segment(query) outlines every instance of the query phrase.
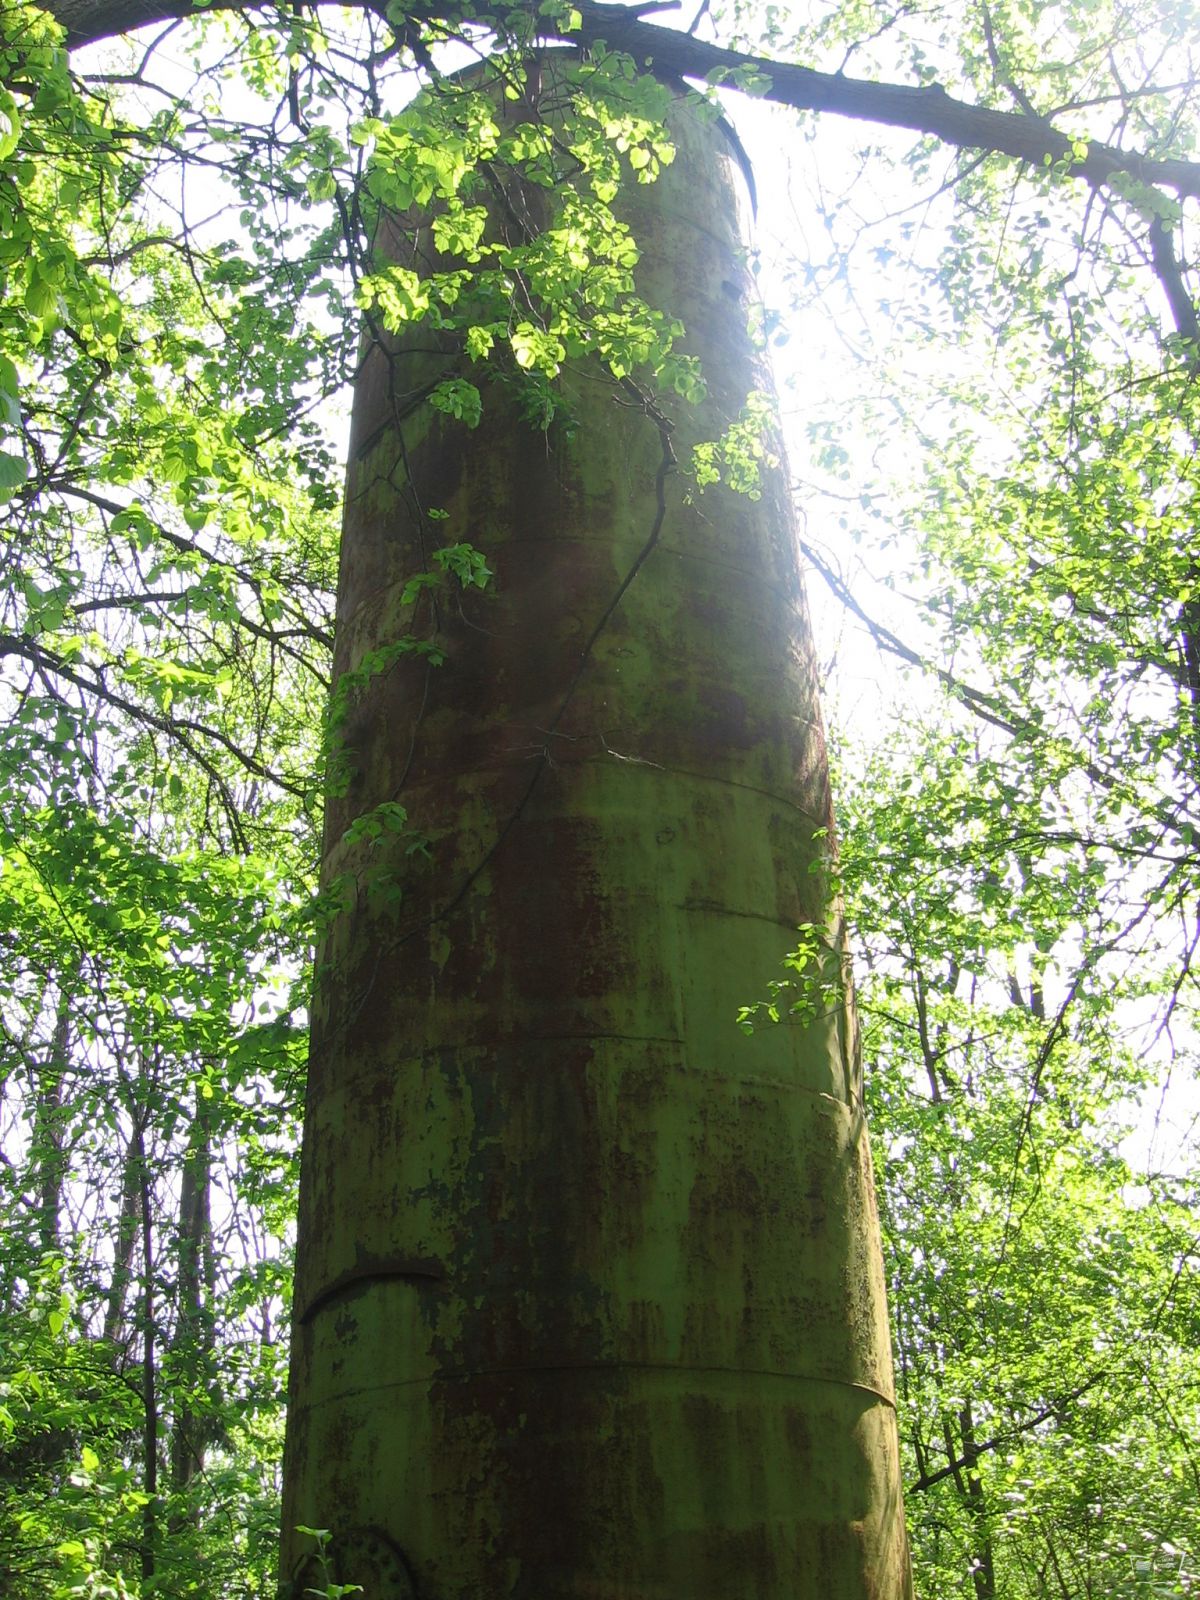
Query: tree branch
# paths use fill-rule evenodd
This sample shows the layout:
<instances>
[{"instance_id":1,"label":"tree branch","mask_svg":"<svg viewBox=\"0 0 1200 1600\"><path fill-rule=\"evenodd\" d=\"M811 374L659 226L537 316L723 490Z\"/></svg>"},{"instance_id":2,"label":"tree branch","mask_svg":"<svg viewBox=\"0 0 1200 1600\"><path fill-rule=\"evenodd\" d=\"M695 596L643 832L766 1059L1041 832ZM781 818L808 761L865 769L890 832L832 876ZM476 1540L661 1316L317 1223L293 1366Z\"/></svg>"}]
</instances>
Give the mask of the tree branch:
<instances>
[{"instance_id":1,"label":"tree branch","mask_svg":"<svg viewBox=\"0 0 1200 1600\"><path fill-rule=\"evenodd\" d=\"M240 746L221 729L192 719L157 713L109 687L95 672L89 677L75 669L56 653L20 636L0 632L0 658L14 656L25 660L52 678L59 678L126 715L136 723L156 729L182 745L227 792L224 779L213 765L199 752L192 736L200 737L222 748L252 775L265 780L297 798L308 799L311 787L291 780L274 771Z\"/></svg>"},{"instance_id":2,"label":"tree branch","mask_svg":"<svg viewBox=\"0 0 1200 1600\"><path fill-rule=\"evenodd\" d=\"M958 1458L952 1450L949 1464L934 1471L923 1471L920 1476L907 1485L907 1493L925 1490L950 1477L958 1481L962 1468L973 1466L979 1456L997 1449L1052 1418L1061 1421L1062 1413L1106 1376L1102 1370L1093 1373L1081 1384L1058 1400L1050 1403L1011 1428L998 1433L982 1443L973 1444L971 1451Z\"/></svg>"},{"instance_id":3,"label":"tree branch","mask_svg":"<svg viewBox=\"0 0 1200 1600\"><path fill-rule=\"evenodd\" d=\"M933 136L951 147L1003 154L1038 168L1057 166L1097 188L1121 173L1171 190L1182 197L1200 198L1200 163L1174 158L1156 159L1091 140L1077 159L1074 140L1040 116L991 109L955 99L939 86L917 86L866 81L748 54L642 20L642 8L574 0L581 26L572 33L557 32L553 18L538 19L543 35L570 44L592 45L603 42L676 76L701 81L746 68L769 81L764 98L800 110L820 111ZM49 9L66 29L68 46L74 47L197 11L194 0L54 0ZM407 9L407 19L415 23L473 24L502 30L508 13L504 5L479 0L463 9L451 4L417 4ZM263 10L252 0L209 0L204 10ZM386 16L384 0L366 0L365 7Z\"/></svg>"}]
</instances>

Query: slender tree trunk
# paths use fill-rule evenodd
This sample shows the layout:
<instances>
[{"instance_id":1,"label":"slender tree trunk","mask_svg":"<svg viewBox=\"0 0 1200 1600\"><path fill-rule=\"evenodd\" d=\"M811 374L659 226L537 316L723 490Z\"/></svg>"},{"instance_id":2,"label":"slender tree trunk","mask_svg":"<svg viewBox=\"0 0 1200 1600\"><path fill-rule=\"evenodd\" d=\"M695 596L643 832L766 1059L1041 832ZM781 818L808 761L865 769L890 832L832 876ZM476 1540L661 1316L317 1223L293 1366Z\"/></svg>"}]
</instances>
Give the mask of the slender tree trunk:
<instances>
[{"instance_id":1,"label":"slender tree trunk","mask_svg":"<svg viewBox=\"0 0 1200 1600\"><path fill-rule=\"evenodd\" d=\"M154 1251L152 1182L147 1160L144 1126L140 1120L134 1124L133 1149L138 1171L139 1217L143 1262L141 1321L143 1398L143 1489L147 1500L143 1509L140 1561L142 1582L149 1585L155 1576L157 1551L159 1418L156 1370L156 1314L154 1284L155 1255Z\"/></svg>"},{"instance_id":2,"label":"slender tree trunk","mask_svg":"<svg viewBox=\"0 0 1200 1600\"><path fill-rule=\"evenodd\" d=\"M832 812L785 469L768 471L761 500L692 491L675 464L728 427L749 392L770 384L746 330L754 292L738 218L739 177L718 132L679 115L675 166L631 203L643 294L683 317L710 381L710 401L669 425L650 400L589 370L564 375L562 400L573 425L541 434L522 423L512 390L493 384L475 433L408 403L444 361L412 346L370 355L356 397L338 616L339 674L414 631L438 640L445 666L410 658L365 680L342 729L349 786L328 801L325 880L347 892L318 960L303 1169L284 1514L284 1582L321 1587L297 1525L332 1529L330 1575L383 1599L898 1600L909 1591L881 1265L852 1013L844 995L806 1024L741 1035L735 1014L777 971L799 925L832 916L825 867ZM429 544L478 544L496 568L495 594L404 609L404 582L430 565ZM396 799L409 809L409 837L346 836L354 818Z\"/></svg>"},{"instance_id":3,"label":"slender tree trunk","mask_svg":"<svg viewBox=\"0 0 1200 1600\"><path fill-rule=\"evenodd\" d=\"M209 1383L213 1360L212 1257L210 1194L210 1142L205 1100L197 1096L191 1139L182 1170L177 1247L178 1259L177 1314L172 1346L173 1368L179 1389L174 1403L169 1456L171 1493L181 1496L204 1466L208 1425L206 1404L200 1397Z\"/></svg>"},{"instance_id":4,"label":"slender tree trunk","mask_svg":"<svg viewBox=\"0 0 1200 1600\"><path fill-rule=\"evenodd\" d=\"M59 1226L65 1170L63 1088L69 1064L71 1035L69 991L72 979L67 976L60 991L54 1029L48 1056L37 1081L32 1136L32 1148L37 1174L37 1225L39 1249L43 1255L54 1253L59 1248Z\"/></svg>"},{"instance_id":5,"label":"slender tree trunk","mask_svg":"<svg viewBox=\"0 0 1200 1600\"><path fill-rule=\"evenodd\" d=\"M125 1321L126 1301L133 1271L134 1254L138 1238L141 1186L136 1136L132 1134L123 1160L120 1202L114 1245L113 1273L106 1305L103 1332L104 1343L127 1353L130 1337Z\"/></svg>"},{"instance_id":6,"label":"slender tree trunk","mask_svg":"<svg viewBox=\"0 0 1200 1600\"><path fill-rule=\"evenodd\" d=\"M966 1503L975 1531L975 1548L973 1552L972 1579L977 1600L995 1600L996 1589L993 1547L987 1502L978 1468L979 1453L971 1401L968 1399L961 1408L958 1417L962 1447L963 1470L962 1483Z\"/></svg>"}]
</instances>

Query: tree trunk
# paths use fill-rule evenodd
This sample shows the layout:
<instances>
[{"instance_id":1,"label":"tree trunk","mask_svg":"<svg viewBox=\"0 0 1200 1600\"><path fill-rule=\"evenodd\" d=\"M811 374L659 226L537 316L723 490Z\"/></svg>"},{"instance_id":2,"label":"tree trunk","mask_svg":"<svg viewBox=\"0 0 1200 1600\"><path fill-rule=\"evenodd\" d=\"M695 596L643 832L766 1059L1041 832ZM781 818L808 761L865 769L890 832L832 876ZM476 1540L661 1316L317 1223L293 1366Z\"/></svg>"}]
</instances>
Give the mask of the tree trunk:
<instances>
[{"instance_id":1,"label":"tree trunk","mask_svg":"<svg viewBox=\"0 0 1200 1600\"><path fill-rule=\"evenodd\" d=\"M66 1171L64 1086L70 1063L71 1035L70 999L75 975L71 974L63 979L58 1001L54 1031L46 1059L36 1082L31 1151L37 1176L37 1223L38 1245L43 1257L56 1253L60 1246L59 1225Z\"/></svg>"},{"instance_id":2,"label":"tree trunk","mask_svg":"<svg viewBox=\"0 0 1200 1600\"><path fill-rule=\"evenodd\" d=\"M211 1424L208 1401L214 1362L214 1280L210 1200L211 1178L211 1148L207 1102L197 1092L191 1135L181 1175L177 1244L178 1262L176 1323L172 1342L173 1368L176 1388L169 1454L171 1492L177 1496L185 1495L195 1476L203 1470Z\"/></svg>"},{"instance_id":3,"label":"tree trunk","mask_svg":"<svg viewBox=\"0 0 1200 1600\"><path fill-rule=\"evenodd\" d=\"M975 1546L972 1556L971 1576L977 1600L995 1600L996 1587L991 1525L983 1484L978 1471L979 1452L971 1402L969 1398L960 1409L958 1418L962 1445L963 1470L959 1481L975 1532Z\"/></svg>"},{"instance_id":4,"label":"tree trunk","mask_svg":"<svg viewBox=\"0 0 1200 1600\"><path fill-rule=\"evenodd\" d=\"M141 1189L141 1176L137 1151L137 1137L135 1132L130 1137L123 1160L120 1205L114 1239L113 1271L106 1306L102 1337L106 1344L113 1347L115 1363L120 1371L125 1366L133 1330L127 1325L125 1313L127 1296L133 1275L133 1262L138 1238Z\"/></svg>"},{"instance_id":5,"label":"tree trunk","mask_svg":"<svg viewBox=\"0 0 1200 1600\"><path fill-rule=\"evenodd\" d=\"M719 132L679 112L675 166L630 201L642 295L683 318L709 380L710 398L668 430L655 408L592 369L563 375L568 426L540 433L523 424L512 385L491 384L477 431L408 402L443 362L413 341L369 355L356 394L338 615L337 674L414 632L439 641L445 665L410 656L364 679L342 731L349 786L328 801L325 880L348 888L318 960L302 1183L284 1514L284 1583L361 1582L369 1599L841 1600L908 1596L887 1322L853 1020L845 993L811 1022L742 1036L735 1015L777 971L801 924L827 921L831 809L807 622L784 467L766 472L761 500L695 489L675 468L770 383L746 329L754 292L739 221L740 177ZM428 567L432 543L474 542L497 570L494 592L402 607L405 580ZM347 837L353 819L399 799L414 834ZM307 1560L298 1524L332 1530L326 1567Z\"/></svg>"},{"instance_id":6,"label":"tree trunk","mask_svg":"<svg viewBox=\"0 0 1200 1600\"><path fill-rule=\"evenodd\" d=\"M143 1487L145 1502L143 1509L140 1562L143 1585L151 1586L156 1571L158 1532L158 1453L159 1423L156 1366L155 1258L153 1233L154 1215L153 1186L147 1156L144 1124L139 1120L134 1123L133 1147L139 1175L140 1222L144 1279L141 1307L143 1430Z\"/></svg>"}]
</instances>

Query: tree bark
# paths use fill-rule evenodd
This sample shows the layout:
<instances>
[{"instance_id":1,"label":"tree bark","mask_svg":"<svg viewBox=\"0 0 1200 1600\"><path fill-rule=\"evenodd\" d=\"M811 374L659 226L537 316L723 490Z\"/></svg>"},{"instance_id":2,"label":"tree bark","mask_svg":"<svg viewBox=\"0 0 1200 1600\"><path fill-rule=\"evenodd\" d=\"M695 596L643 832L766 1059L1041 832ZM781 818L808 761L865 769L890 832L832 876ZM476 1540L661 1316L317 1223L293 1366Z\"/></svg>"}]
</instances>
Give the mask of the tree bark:
<instances>
[{"instance_id":1,"label":"tree bark","mask_svg":"<svg viewBox=\"0 0 1200 1600\"><path fill-rule=\"evenodd\" d=\"M69 1069L71 1037L70 990L74 975L67 975L59 994L54 1030L44 1065L39 1072L35 1093L32 1151L37 1175L37 1227L39 1248L43 1256L55 1253L59 1247L59 1223L66 1169L66 1154L64 1146L65 1122L63 1100L64 1082Z\"/></svg>"},{"instance_id":2,"label":"tree bark","mask_svg":"<svg viewBox=\"0 0 1200 1600\"><path fill-rule=\"evenodd\" d=\"M142 1582L148 1586L154 1579L157 1561L158 1519L158 1454L159 1424L157 1382L154 1228L153 1185L147 1157L144 1124L135 1120L132 1147L138 1170L143 1275L141 1313L143 1425L142 1431L144 1504L140 1556Z\"/></svg>"},{"instance_id":3,"label":"tree bark","mask_svg":"<svg viewBox=\"0 0 1200 1600\"><path fill-rule=\"evenodd\" d=\"M127 1327L125 1315L126 1301L133 1274L133 1264L138 1235L141 1184L136 1134L131 1134L122 1165L122 1187L114 1243L113 1271L106 1306L102 1337L114 1350L119 1368L124 1365L133 1332Z\"/></svg>"},{"instance_id":4,"label":"tree bark","mask_svg":"<svg viewBox=\"0 0 1200 1600\"><path fill-rule=\"evenodd\" d=\"M197 1093L190 1143L182 1168L177 1242L178 1264L176 1324L172 1341L173 1368L177 1389L173 1410L169 1456L171 1490L174 1495L184 1496L196 1475L204 1469L210 1424L207 1404L200 1397L210 1384L213 1361L213 1261L210 1196L211 1150L205 1100Z\"/></svg>"},{"instance_id":5,"label":"tree bark","mask_svg":"<svg viewBox=\"0 0 1200 1600\"><path fill-rule=\"evenodd\" d=\"M901 1600L909 1591L882 1275L852 1012L844 989L811 1023L743 1037L734 1018L795 941L796 924L833 917L825 864L832 818L808 627L784 465L769 470L758 503L717 489L699 497L675 468L694 440L717 437L768 378L746 329L754 292L738 218L739 177L718 131L679 113L676 164L631 202L642 295L683 318L710 380L710 400L670 425L648 398L592 369L563 374L564 425L543 434L522 422L513 385L492 384L477 431L405 403L443 362L415 343L370 352L356 394L338 612L336 674L352 672L401 637L423 631L447 652L441 668L412 657L366 679L341 730L349 787L328 802L324 880L350 892L318 958L300 1212L284 1514L284 1572L296 1595L321 1583L296 1527L330 1528L331 1576L386 1599L413 1594L444 1600L655 1597L665 1600ZM435 543L476 542L498 570L494 594L405 608L400 595ZM353 836L353 820L399 798L410 812L407 838ZM412 230L398 226L390 247L412 262Z\"/></svg>"},{"instance_id":6,"label":"tree bark","mask_svg":"<svg viewBox=\"0 0 1200 1600\"><path fill-rule=\"evenodd\" d=\"M995 1600L996 1588L991 1520L982 1481L978 1471L979 1450L976 1437L972 1404L969 1397L960 1409L958 1418L962 1448L963 1474L963 1491L975 1534L975 1547L972 1553L971 1577L977 1600Z\"/></svg>"}]
</instances>

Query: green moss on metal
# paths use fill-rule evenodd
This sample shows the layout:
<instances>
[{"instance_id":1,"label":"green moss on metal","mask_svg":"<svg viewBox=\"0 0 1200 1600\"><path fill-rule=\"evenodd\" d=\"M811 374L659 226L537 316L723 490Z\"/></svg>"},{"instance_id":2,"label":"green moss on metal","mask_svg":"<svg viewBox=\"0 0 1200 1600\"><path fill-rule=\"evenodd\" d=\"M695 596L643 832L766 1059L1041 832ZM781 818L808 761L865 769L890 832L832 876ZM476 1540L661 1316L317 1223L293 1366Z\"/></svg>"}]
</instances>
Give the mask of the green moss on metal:
<instances>
[{"instance_id":1,"label":"green moss on metal","mask_svg":"<svg viewBox=\"0 0 1200 1600\"><path fill-rule=\"evenodd\" d=\"M378 1527L398 1543L429 1600L901 1600L908 1592L882 1276L851 1020L846 1010L744 1038L734 1019L792 943L796 924L826 916L827 772L784 468L768 473L757 503L661 474L660 428L590 372L563 380L576 430L546 443L491 391L476 433L426 411L407 421L400 451L377 356L356 400L355 438L371 441L352 466L338 631L338 670L351 670L400 629L436 628L445 666L405 659L367 684L354 708L355 780L330 806L327 876L363 884L382 860L404 892L398 903L357 892L330 930L319 968L304 1167L285 1521ZM732 171L716 131L680 118L676 166L636 200L644 291L680 312L711 381L708 403L676 419L674 450L718 435L766 376L746 331L749 289ZM445 536L486 546L496 588L422 618L397 600L425 556L401 457L422 503L446 508ZM354 840L348 821L401 794L429 859L399 839ZM402 345L391 366L401 392L414 387Z\"/></svg>"}]
</instances>

